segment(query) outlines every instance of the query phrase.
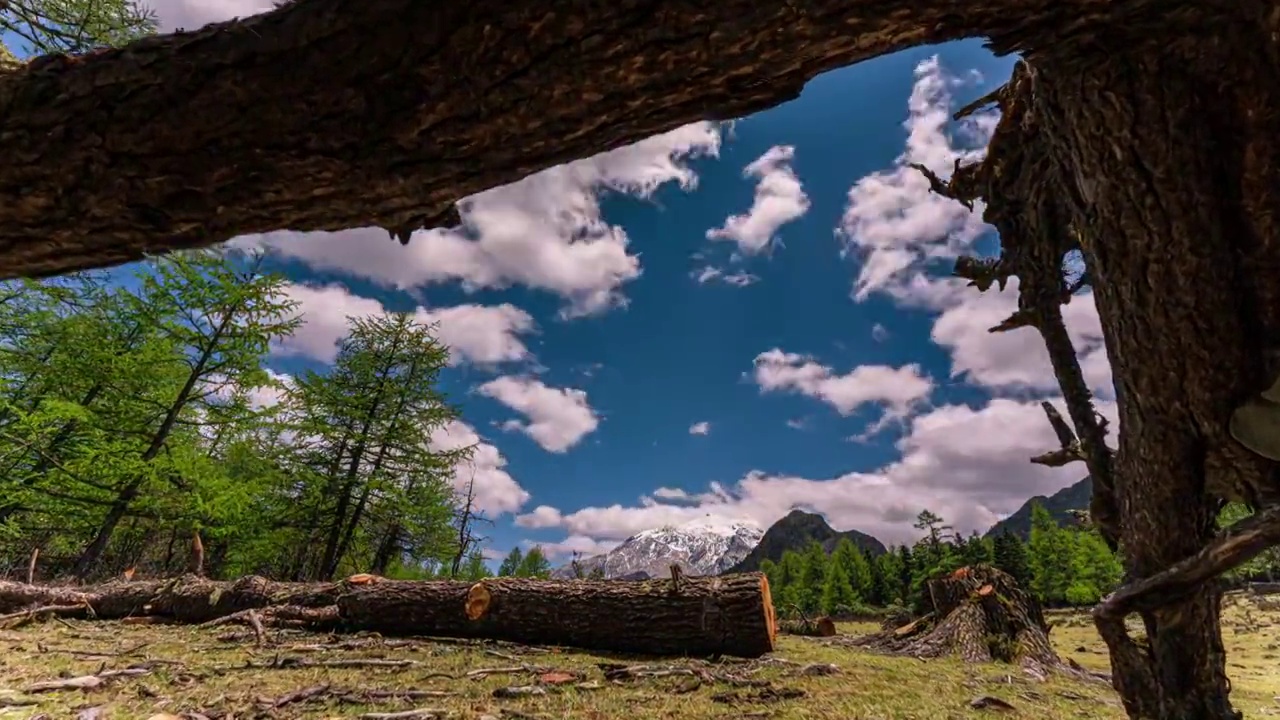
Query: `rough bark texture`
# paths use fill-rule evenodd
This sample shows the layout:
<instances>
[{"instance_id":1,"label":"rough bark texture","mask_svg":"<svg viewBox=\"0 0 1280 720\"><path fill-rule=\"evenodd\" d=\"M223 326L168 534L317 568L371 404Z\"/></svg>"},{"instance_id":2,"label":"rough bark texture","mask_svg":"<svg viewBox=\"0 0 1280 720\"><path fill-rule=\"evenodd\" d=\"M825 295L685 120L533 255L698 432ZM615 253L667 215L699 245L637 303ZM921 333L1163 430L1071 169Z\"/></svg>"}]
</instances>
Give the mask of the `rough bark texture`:
<instances>
[{"instance_id":1,"label":"rough bark texture","mask_svg":"<svg viewBox=\"0 0 1280 720\"><path fill-rule=\"evenodd\" d=\"M927 588L930 610L919 618L903 626L855 639L853 645L916 657L933 658L956 655L968 662L988 662L997 661L1015 663L1038 675L1065 667L1049 645L1048 628L1038 601L1018 586L1012 577L992 567L971 566L928 582Z\"/></svg>"},{"instance_id":2,"label":"rough bark texture","mask_svg":"<svg viewBox=\"0 0 1280 720\"><path fill-rule=\"evenodd\" d=\"M281 583L250 576L233 582L216 582L193 576L161 581L124 582L84 588L48 587L0 581L0 615L41 607L58 608L58 614L105 619L153 617L184 623L208 622L250 609L285 609L284 618L296 624L314 623L355 631L373 631L388 635L432 635L446 637L493 639L655 655L729 655L755 658L773 650L776 634L775 617L767 581L759 572L711 578L682 578L675 585L669 580L634 582L493 578L475 584L451 581L395 581L359 575L337 583ZM309 616L297 608L334 609Z\"/></svg>"},{"instance_id":3,"label":"rough bark texture","mask_svg":"<svg viewBox=\"0 0 1280 720\"><path fill-rule=\"evenodd\" d=\"M553 5L492 0L452 3L407 0L297 0L271 12L77 57L46 56L0 76L0 277L41 276L135 260L148 253L213 244L239 235L279 230L333 230L376 225L404 235L417 228L457 223L454 201L557 164L608 150L696 120L735 118L795 98L808 79L828 70L903 48L982 34L1007 51L1038 37L1085 34L1098 25L1163 14L1172 3L1147 0L1006 0L957 4L954 0L843 0L680 2L654 0L568 1Z\"/></svg>"},{"instance_id":4,"label":"rough bark texture","mask_svg":"<svg viewBox=\"0 0 1280 720\"><path fill-rule=\"evenodd\" d=\"M386 581L361 587L338 601L341 616L356 628L384 632L498 639L534 644L563 645L590 649L660 655L729 655L754 658L773 650L776 632L773 610L766 579L758 572L701 578L682 577L674 587L671 580L628 582L494 578L470 586L449 582Z\"/></svg>"},{"instance_id":5,"label":"rough bark texture","mask_svg":"<svg viewBox=\"0 0 1280 720\"><path fill-rule=\"evenodd\" d=\"M1277 497L1273 466L1236 443L1226 430L1232 409L1269 384L1280 326L1280 235L1276 216L1280 169L1280 77L1277 73L1275 3L1241 2L1217 18L1212 32L1191 42L1152 41L1109 46L1111 52L1086 60L1045 59L1033 91L1034 107L1053 154L1071 171L1063 188L1091 274L1120 401L1120 421L1116 490L1127 570L1132 578L1146 578L1198 552L1212 537L1221 498L1271 504ZM1143 612L1149 647L1135 645L1117 622L1099 624L1111 650L1115 684L1133 717L1172 719L1233 718L1219 624L1220 590L1205 581L1180 598ZM1229 66L1232 82L1222 82Z\"/></svg>"},{"instance_id":6,"label":"rough bark texture","mask_svg":"<svg viewBox=\"0 0 1280 720\"><path fill-rule=\"evenodd\" d=\"M291 583L273 582L257 576L248 576L232 582L219 582L188 575L168 580L107 583L103 585L80 587L42 586L0 581L0 615L40 606L77 606L85 608L84 616L102 619L117 619L134 616L159 616L186 623L204 622L244 610L276 606L321 607L336 605L339 596L351 587L345 583Z\"/></svg>"}]
</instances>

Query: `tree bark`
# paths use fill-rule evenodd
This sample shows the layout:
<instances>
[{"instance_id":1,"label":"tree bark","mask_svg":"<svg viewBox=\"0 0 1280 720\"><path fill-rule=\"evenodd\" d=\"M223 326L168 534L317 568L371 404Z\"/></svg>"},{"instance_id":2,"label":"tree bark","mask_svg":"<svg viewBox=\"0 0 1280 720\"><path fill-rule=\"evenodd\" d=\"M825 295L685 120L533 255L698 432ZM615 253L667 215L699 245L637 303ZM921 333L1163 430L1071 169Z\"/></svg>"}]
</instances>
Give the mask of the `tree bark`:
<instances>
[{"instance_id":1,"label":"tree bark","mask_svg":"<svg viewBox=\"0 0 1280 720\"><path fill-rule=\"evenodd\" d=\"M755 658L773 650L776 633L773 609L766 578L758 572L705 578L680 577L674 589L671 580L636 582L491 578L474 584L451 581L385 581L361 586L338 600L340 615L353 626L375 632L498 639L530 644L562 645L587 649L655 655L729 655Z\"/></svg>"},{"instance_id":2,"label":"tree bark","mask_svg":"<svg viewBox=\"0 0 1280 720\"><path fill-rule=\"evenodd\" d=\"M424 635L502 640L654 655L730 655L755 658L773 650L776 634L774 612L766 578L758 572L711 578L681 578L674 589L670 580L633 583L492 578L476 583L448 581L394 581L358 575L338 583L282 583L251 576L232 582L216 582L190 576L161 581L123 582L79 589L0 582L0 614L36 607L83 607L82 616L106 620L149 615L186 623L205 622L250 609L335 608L338 625L346 630L378 632L389 635Z\"/></svg>"},{"instance_id":3,"label":"tree bark","mask_svg":"<svg viewBox=\"0 0 1280 720\"><path fill-rule=\"evenodd\" d=\"M295 583L273 582L257 576L250 576L231 582L218 582L192 576L184 576L168 580L121 582L79 588L39 586L0 581L0 613L17 612L31 607L50 606L85 606L87 615L100 619L110 620L136 616L154 615L185 623L198 623L222 617L242 610L280 606L323 607L335 605L345 586L341 583Z\"/></svg>"},{"instance_id":4,"label":"tree bark","mask_svg":"<svg viewBox=\"0 0 1280 720\"><path fill-rule=\"evenodd\" d=\"M1143 43L1111 44L1106 52L1069 60L1053 56L1037 62L1033 111L1050 149L1067 172L1060 194L1068 199L1093 284L1118 393L1121 428L1116 465L1116 488L1126 568L1131 580L1149 577L1198 552L1214 535L1214 521L1224 499L1271 504L1277 497L1273 466L1236 443L1227 432L1230 415L1239 404L1268 385L1276 366L1266 360L1280 338L1280 231L1276 190L1280 185L1280 85L1272 3L1243 2L1216 18L1213 40L1185 45L1159 38ZM1220 589L1209 581L1177 601L1141 613L1148 634L1147 648L1100 626L1110 646L1115 683L1132 718L1233 718L1219 621ZM1231 83L1222 82L1224 68L1231 68Z\"/></svg>"},{"instance_id":5,"label":"tree bark","mask_svg":"<svg viewBox=\"0 0 1280 720\"><path fill-rule=\"evenodd\" d=\"M0 203L0 278L44 276L138 260L148 253L211 245L240 235L286 229L308 231L377 226L400 232L457 222L454 201L544 169L631 143L696 120L736 118L795 98L808 80L825 71L908 47L978 36L996 37L1007 50L1038 36L1053 36L1166 9L1157 0L977 0L958 7L955 0L810 0L776 3L735 0L707 3L624 0L613 3L514 4L501 0L438 4L408 0L300 0L263 14L75 57L49 56L0 73L0 195L13 201Z\"/></svg>"}]
</instances>

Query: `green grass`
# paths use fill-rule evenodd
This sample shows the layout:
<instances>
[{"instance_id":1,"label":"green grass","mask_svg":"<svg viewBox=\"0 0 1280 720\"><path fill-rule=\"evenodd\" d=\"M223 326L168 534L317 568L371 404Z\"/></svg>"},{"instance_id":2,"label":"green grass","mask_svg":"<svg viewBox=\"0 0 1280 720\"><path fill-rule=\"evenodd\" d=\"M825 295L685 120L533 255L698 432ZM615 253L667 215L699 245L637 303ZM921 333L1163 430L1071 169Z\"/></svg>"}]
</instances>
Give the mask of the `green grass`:
<instances>
[{"instance_id":1,"label":"green grass","mask_svg":"<svg viewBox=\"0 0 1280 720\"><path fill-rule=\"evenodd\" d=\"M576 718L594 720L653 718L687 719L760 717L856 720L989 718L998 715L1054 720L1125 717L1109 685L1054 678L1041 683L1004 664L966 665L958 661L879 656L816 638L784 637L773 657L755 661L650 660L508 645L404 640L269 631L270 645L257 648L252 633L243 629L131 625L110 622L52 621L0 632L0 718L28 718L43 712L52 718L72 718L80 708L102 707L106 718L147 718L160 713L200 712L213 720L222 717L342 718L431 706L458 718ZM1251 716L1280 708L1272 698L1280 694L1280 674L1275 669L1280 612L1247 611L1235 601L1224 624L1236 705ZM1086 615L1053 614L1053 638L1059 651L1089 668L1107 669L1106 655ZM113 678L97 689L26 693L30 684L143 664L148 674ZM676 672L616 681L607 679L598 664L648 665L654 670ZM331 691L269 711L266 705L288 694L325 683ZM361 697L359 691L407 690L448 693L419 699ZM399 667L325 667L318 663L355 659L408 661ZM978 696L992 696L1013 704L1012 714L969 706ZM508 698L494 696L504 688L542 685L546 694ZM579 676L563 685L540 683L541 669ZM529 668L470 680L465 674L479 669ZM848 623L841 633L860 634L873 626ZM247 667L252 665L287 665L293 658L312 665L297 667ZM815 674L827 664L839 668L836 674ZM35 704L3 707L17 699Z\"/></svg>"}]
</instances>

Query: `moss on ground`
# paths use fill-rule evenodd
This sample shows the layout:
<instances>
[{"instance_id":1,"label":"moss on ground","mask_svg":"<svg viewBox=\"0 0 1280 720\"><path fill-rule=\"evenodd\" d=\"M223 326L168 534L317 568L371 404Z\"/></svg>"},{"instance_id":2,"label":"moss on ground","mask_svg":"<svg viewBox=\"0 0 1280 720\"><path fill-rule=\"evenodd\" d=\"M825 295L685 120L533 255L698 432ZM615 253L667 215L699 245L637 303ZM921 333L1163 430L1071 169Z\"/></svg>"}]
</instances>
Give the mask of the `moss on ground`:
<instances>
[{"instance_id":1,"label":"moss on ground","mask_svg":"<svg viewBox=\"0 0 1280 720\"><path fill-rule=\"evenodd\" d=\"M100 718L141 718L197 712L213 720L220 717L343 718L432 707L453 718L701 719L753 717L858 720L979 718L1005 714L1046 720L1125 717L1109 685L1054 678L1041 683L1003 664L968 666L960 662L874 655L821 638L783 637L775 655L762 660L713 662L693 659L662 661L508 645L268 631L268 644L259 647L251 630L227 627L204 628L58 620L0 631L0 718L73 718L82 708L101 708ZM1238 601L1228 610L1225 625L1237 705L1249 715L1277 707L1272 698L1280 693L1280 674L1275 671L1280 613L1244 609ZM1054 614L1052 638L1060 652L1087 667L1106 670L1106 655L1086 615ZM33 684L133 667L143 673L109 677L97 688L27 692ZM1014 706L1014 713L971 707L975 697L995 697ZM647 667L614 677L606 669L638 665ZM867 632L872 626L844 625L844 634ZM417 691L415 698L394 695L402 691Z\"/></svg>"}]
</instances>

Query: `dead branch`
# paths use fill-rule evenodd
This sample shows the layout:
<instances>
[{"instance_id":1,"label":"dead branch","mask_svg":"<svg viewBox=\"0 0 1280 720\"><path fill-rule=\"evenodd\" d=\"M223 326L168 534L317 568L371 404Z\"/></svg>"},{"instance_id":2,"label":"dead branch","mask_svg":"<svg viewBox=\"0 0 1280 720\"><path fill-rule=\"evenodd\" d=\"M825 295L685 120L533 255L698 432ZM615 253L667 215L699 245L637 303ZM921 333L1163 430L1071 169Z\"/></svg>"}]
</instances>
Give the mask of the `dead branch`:
<instances>
[{"instance_id":1,"label":"dead branch","mask_svg":"<svg viewBox=\"0 0 1280 720\"><path fill-rule=\"evenodd\" d=\"M152 668L147 663L116 670L101 670L95 674L35 683L26 687L23 692L30 694L66 690L91 690L102 686L111 679L121 677L133 677L151 674Z\"/></svg>"}]
</instances>

